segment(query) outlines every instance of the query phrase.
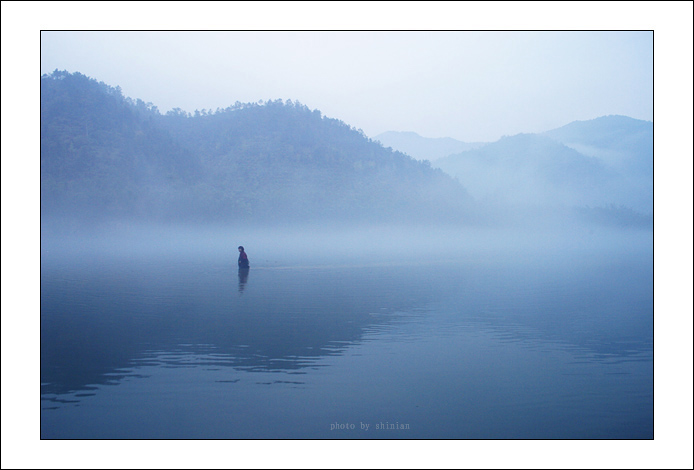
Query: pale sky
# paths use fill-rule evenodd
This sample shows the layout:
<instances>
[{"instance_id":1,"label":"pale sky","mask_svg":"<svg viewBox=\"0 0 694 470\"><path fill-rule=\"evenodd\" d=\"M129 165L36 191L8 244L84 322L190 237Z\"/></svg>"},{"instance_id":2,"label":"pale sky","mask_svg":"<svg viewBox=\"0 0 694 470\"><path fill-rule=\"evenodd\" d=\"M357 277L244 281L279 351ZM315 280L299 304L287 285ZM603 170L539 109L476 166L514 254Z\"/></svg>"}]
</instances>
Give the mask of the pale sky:
<instances>
[{"instance_id":1,"label":"pale sky","mask_svg":"<svg viewBox=\"0 0 694 470\"><path fill-rule=\"evenodd\" d=\"M653 121L653 32L610 32L388 31L374 32L352 31L262 31L172 31L167 32L99 31L44 31L41 35L41 73L49 73L56 69L79 72L112 86L120 86L126 96L151 102L164 112L176 107L189 111L224 108L236 102L252 102L271 99L295 100L362 130L371 138L384 131L413 131L425 137L451 137L468 142L497 140L503 135L550 130L576 120L588 120L613 113Z\"/></svg>"}]
</instances>

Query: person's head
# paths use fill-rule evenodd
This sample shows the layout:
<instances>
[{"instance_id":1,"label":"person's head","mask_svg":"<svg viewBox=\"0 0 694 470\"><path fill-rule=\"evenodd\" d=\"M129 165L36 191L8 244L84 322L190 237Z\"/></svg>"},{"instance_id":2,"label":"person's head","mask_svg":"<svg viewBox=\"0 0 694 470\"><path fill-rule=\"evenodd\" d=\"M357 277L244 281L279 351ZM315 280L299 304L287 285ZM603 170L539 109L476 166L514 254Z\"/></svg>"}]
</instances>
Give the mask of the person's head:
<instances>
[{"instance_id":1,"label":"person's head","mask_svg":"<svg viewBox=\"0 0 694 470\"><path fill-rule=\"evenodd\" d=\"M238 249L240 251L244 251L244 247L243 246L239 246Z\"/></svg>"}]
</instances>

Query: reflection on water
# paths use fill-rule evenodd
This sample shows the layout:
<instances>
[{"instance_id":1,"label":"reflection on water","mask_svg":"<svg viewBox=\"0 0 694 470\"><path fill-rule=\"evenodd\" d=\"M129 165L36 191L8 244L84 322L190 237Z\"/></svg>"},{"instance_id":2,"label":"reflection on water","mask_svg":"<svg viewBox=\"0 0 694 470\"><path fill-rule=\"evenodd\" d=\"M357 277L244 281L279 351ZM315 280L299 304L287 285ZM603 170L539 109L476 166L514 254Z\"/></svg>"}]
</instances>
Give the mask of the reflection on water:
<instances>
[{"instance_id":1,"label":"reflection on water","mask_svg":"<svg viewBox=\"0 0 694 470\"><path fill-rule=\"evenodd\" d=\"M652 263L646 256L573 261L561 264L490 262L444 263L412 267L398 265L284 268L256 267L250 283L249 272L217 262L165 258L152 260L103 259L77 263L44 263L42 270L41 355L42 437L373 438L600 438L652 438ZM328 428L332 419L374 425L381 421L412 424L406 435L366 435L348 427L339 436ZM164 415L150 416L147 427L129 425L126 417L156 412ZM100 416L104 400L119 413L117 418ZM226 410L234 417L222 421L218 411ZM237 273L238 291L229 288Z\"/></svg>"},{"instance_id":2,"label":"reflection on water","mask_svg":"<svg viewBox=\"0 0 694 470\"><path fill-rule=\"evenodd\" d=\"M409 307L415 298L398 298L396 279L375 286L367 280L379 278L383 273L373 271L366 275L360 271L346 268L339 270L319 269L281 270L254 268L254 284L246 284L248 273L238 272L239 291L243 290L243 296L231 296L227 284L232 271L225 267L152 265L115 263L70 273L45 268L42 283L42 379L46 391L61 392L79 389L85 385L111 382L102 378L105 372L129 367L133 361L152 351L179 351L182 344L208 351L208 345L214 345L217 354L230 358L228 363L249 370L292 370L305 367L307 361L321 356L337 354L358 340L369 326L388 321L395 310Z\"/></svg>"},{"instance_id":3,"label":"reflection on water","mask_svg":"<svg viewBox=\"0 0 694 470\"><path fill-rule=\"evenodd\" d=\"M239 282L238 285L238 289L239 293L243 293L244 290L247 282L248 282L248 279L250 268L239 268L238 273Z\"/></svg>"}]
</instances>

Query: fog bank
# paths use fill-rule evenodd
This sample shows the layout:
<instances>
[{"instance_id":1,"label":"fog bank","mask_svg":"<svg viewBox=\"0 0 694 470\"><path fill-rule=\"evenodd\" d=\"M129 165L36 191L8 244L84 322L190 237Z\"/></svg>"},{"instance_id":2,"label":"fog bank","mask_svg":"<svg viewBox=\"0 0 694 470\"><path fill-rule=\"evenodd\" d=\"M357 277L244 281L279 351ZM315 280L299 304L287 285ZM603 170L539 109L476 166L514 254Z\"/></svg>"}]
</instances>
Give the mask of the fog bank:
<instances>
[{"instance_id":1,"label":"fog bank","mask_svg":"<svg viewBox=\"0 0 694 470\"><path fill-rule=\"evenodd\" d=\"M126 257L136 260L164 257L207 259L211 263L235 266L238 255L237 246L243 245L249 257L252 269L287 268L302 268L345 265L366 267L384 264L393 264L409 266L463 261L484 262L499 258L521 262L563 260L571 262L589 253L593 256L607 256L631 252L653 256L653 234L651 230L634 228L611 228L577 224L561 228L549 228L545 226L508 228L498 227L449 227L382 225L365 225L356 227L313 225L303 225L265 228L236 226L124 225L93 230L59 234L48 230L43 230L41 246L42 261L78 262L82 259Z\"/></svg>"}]
</instances>

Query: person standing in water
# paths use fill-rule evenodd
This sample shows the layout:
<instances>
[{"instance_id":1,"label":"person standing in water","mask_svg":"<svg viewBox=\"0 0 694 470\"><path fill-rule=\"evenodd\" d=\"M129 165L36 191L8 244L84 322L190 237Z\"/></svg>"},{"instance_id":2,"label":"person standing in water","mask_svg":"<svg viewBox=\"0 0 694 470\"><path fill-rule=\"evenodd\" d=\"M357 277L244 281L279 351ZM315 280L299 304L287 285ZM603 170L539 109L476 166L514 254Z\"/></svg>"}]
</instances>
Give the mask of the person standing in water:
<instances>
[{"instance_id":1,"label":"person standing in water","mask_svg":"<svg viewBox=\"0 0 694 470\"><path fill-rule=\"evenodd\" d=\"M245 269L249 268L249 263L248 258L243 246L239 246L238 249L239 252L238 265L240 269Z\"/></svg>"}]
</instances>

